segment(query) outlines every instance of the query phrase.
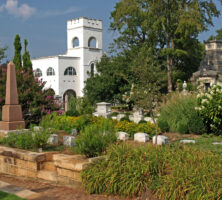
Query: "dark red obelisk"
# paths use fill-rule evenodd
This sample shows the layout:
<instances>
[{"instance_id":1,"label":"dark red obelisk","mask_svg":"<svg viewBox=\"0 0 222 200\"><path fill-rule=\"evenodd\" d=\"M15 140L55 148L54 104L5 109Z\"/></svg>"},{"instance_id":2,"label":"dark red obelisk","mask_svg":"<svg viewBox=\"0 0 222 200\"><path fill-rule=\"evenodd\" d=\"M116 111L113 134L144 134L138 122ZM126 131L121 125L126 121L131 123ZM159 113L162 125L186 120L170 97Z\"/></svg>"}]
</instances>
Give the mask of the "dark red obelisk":
<instances>
[{"instance_id":1,"label":"dark red obelisk","mask_svg":"<svg viewBox=\"0 0 222 200\"><path fill-rule=\"evenodd\" d=\"M2 121L0 121L0 130L15 130L21 128L25 129L25 123L22 116L22 112L21 105L18 104L18 94L17 90L16 73L15 66L13 62L10 62L7 66L7 72L6 91L5 104L2 108Z\"/></svg>"}]
</instances>

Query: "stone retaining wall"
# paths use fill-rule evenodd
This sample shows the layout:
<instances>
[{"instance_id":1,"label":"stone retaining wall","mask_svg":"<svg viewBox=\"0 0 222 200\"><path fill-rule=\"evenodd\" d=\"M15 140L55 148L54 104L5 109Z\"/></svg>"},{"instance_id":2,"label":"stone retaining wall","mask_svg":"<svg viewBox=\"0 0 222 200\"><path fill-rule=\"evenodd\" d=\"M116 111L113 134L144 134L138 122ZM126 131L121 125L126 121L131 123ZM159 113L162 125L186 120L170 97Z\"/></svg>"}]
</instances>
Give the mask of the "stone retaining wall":
<instances>
[{"instance_id":1,"label":"stone retaining wall","mask_svg":"<svg viewBox=\"0 0 222 200\"><path fill-rule=\"evenodd\" d=\"M33 152L17 149L6 147L0 145L0 172L2 173L25 177L32 178L42 179L52 181L57 183L68 184L73 186L80 185L81 181L80 172L91 162L96 159L87 159L81 155L72 155L60 154L57 152L53 152L39 153Z\"/></svg>"}]
</instances>

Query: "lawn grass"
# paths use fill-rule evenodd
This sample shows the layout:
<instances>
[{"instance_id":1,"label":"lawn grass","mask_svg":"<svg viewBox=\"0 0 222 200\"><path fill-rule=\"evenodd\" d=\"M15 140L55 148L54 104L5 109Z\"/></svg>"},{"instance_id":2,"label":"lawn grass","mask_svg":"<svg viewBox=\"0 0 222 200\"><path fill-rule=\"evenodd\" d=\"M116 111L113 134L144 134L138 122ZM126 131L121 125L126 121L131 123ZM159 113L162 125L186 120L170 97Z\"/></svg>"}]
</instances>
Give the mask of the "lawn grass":
<instances>
[{"instance_id":1,"label":"lawn grass","mask_svg":"<svg viewBox=\"0 0 222 200\"><path fill-rule=\"evenodd\" d=\"M25 200L15 195L0 191L0 199L3 200Z\"/></svg>"},{"instance_id":2,"label":"lawn grass","mask_svg":"<svg viewBox=\"0 0 222 200\"><path fill-rule=\"evenodd\" d=\"M196 150L206 151L210 151L214 153L217 153L222 154L222 145L214 145L211 143L216 142L222 142L222 137L218 136L220 137L212 136L213 137L207 136L203 136L199 138L182 138L177 141L178 142L183 139L195 140L197 142L194 144L185 144L195 149Z\"/></svg>"}]
</instances>

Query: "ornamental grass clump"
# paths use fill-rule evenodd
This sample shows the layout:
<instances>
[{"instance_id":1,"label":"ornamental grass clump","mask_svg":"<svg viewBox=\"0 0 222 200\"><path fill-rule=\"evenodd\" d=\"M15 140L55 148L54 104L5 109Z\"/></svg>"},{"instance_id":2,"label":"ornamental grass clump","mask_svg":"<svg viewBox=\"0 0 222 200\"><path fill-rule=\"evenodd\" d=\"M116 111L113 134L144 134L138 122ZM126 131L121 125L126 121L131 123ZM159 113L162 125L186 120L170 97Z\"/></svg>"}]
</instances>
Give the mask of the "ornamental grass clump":
<instances>
[{"instance_id":1,"label":"ornamental grass clump","mask_svg":"<svg viewBox=\"0 0 222 200\"><path fill-rule=\"evenodd\" d=\"M157 147L150 144L143 146L137 146L137 147L125 144L123 144L110 146L107 151L107 157L89 165L89 167L82 172L82 182L86 190L90 193L121 195L122 196L138 196L148 190L158 199L164 200L187 199L197 200L220 199L222 198L222 170L221 172L222 162L221 155L208 152L197 151L188 146L184 146L180 144Z\"/></svg>"},{"instance_id":2,"label":"ornamental grass clump","mask_svg":"<svg viewBox=\"0 0 222 200\"><path fill-rule=\"evenodd\" d=\"M178 132L183 134L187 133L204 134L205 132L205 126L203 122L203 120L199 113L195 108L197 105L197 99L195 94L191 94L185 95L182 93L174 93L168 98L166 102L161 105L160 111L160 115L158 119L158 125L163 132Z\"/></svg>"},{"instance_id":3,"label":"ornamental grass clump","mask_svg":"<svg viewBox=\"0 0 222 200\"><path fill-rule=\"evenodd\" d=\"M152 148L151 146L143 147L132 148L132 146L124 144L119 145L113 145L108 148L107 153L107 159L102 159L95 163L91 164L89 168L88 168L82 172L82 182L86 190L90 193L102 194L100 193L109 194L127 196L133 196L142 194L142 192L152 184L152 180L156 179L157 175L162 172L164 168L164 159L160 156L163 149L161 148Z\"/></svg>"},{"instance_id":4,"label":"ornamental grass clump","mask_svg":"<svg viewBox=\"0 0 222 200\"><path fill-rule=\"evenodd\" d=\"M207 128L207 132L209 133L213 133L219 135L221 135L222 133L222 86L217 84L215 85L213 85L207 92L198 94L197 97L198 101L198 105L196 108L199 112L204 121L205 125Z\"/></svg>"}]
</instances>

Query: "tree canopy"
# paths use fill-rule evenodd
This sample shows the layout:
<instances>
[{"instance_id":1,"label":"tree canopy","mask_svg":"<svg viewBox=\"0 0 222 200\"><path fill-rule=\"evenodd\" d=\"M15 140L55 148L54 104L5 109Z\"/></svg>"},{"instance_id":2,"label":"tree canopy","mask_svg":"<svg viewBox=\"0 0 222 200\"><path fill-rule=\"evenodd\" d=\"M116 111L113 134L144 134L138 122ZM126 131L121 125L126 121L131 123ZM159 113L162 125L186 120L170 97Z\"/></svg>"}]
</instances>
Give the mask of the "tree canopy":
<instances>
[{"instance_id":1,"label":"tree canopy","mask_svg":"<svg viewBox=\"0 0 222 200\"><path fill-rule=\"evenodd\" d=\"M200 32L207 30L210 25L213 25L212 18L219 16L220 12L217 8L215 3L211 0L210 1L204 0L185 0L181 1L175 0L123 0L116 3L115 9L111 14L111 29L119 32L119 37L114 42L118 47L123 49L126 52L132 51L131 55L137 56L138 49L145 43L147 43L151 47L158 49L163 57L165 57L165 65L167 69L168 81L168 91L171 92L173 87L172 82L172 72L176 66L182 70L187 68L186 64L190 63L190 61L185 62L184 59L188 60L193 53L201 54L198 50L198 53L195 48L199 48L201 50L199 43L194 41ZM193 49L183 47L182 42L189 43L193 41L194 52L189 52Z\"/></svg>"},{"instance_id":2,"label":"tree canopy","mask_svg":"<svg viewBox=\"0 0 222 200\"><path fill-rule=\"evenodd\" d=\"M101 58L101 61L96 64L96 68L98 73L91 77L87 79L86 84L84 89L84 93L91 103L95 103L103 101L106 101L114 103L115 102L122 102L122 94L130 88L129 84L128 79L130 75L129 72L126 58L121 56L115 57L109 57L105 55Z\"/></svg>"}]
</instances>

